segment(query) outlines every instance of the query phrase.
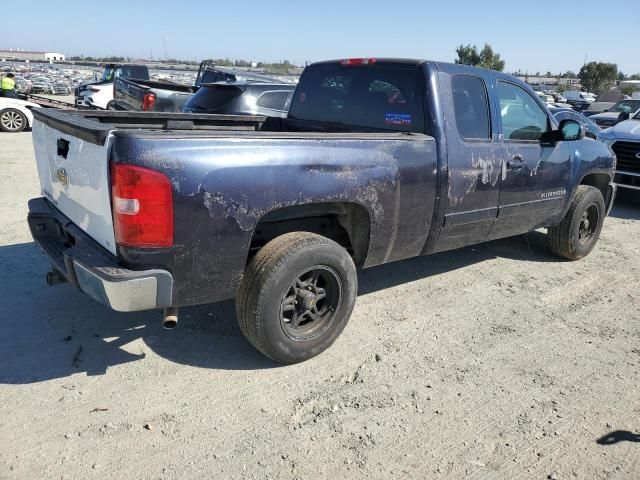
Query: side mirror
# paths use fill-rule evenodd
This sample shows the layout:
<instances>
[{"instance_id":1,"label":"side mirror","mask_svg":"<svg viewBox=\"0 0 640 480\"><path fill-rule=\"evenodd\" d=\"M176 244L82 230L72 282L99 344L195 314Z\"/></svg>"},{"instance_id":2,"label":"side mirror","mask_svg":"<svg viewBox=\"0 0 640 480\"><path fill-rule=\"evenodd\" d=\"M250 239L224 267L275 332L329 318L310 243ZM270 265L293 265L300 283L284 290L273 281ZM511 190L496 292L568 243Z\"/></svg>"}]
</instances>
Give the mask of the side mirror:
<instances>
[{"instance_id":1,"label":"side mirror","mask_svg":"<svg viewBox=\"0 0 640 480\"><path fill-rule=\"evenodd\" d=\"M583 125L576 121L571 119L565 119L560 122L558 129L558 139L561 141L572 141L584 139L586 131Z\"/></svg>"}]
</instances>

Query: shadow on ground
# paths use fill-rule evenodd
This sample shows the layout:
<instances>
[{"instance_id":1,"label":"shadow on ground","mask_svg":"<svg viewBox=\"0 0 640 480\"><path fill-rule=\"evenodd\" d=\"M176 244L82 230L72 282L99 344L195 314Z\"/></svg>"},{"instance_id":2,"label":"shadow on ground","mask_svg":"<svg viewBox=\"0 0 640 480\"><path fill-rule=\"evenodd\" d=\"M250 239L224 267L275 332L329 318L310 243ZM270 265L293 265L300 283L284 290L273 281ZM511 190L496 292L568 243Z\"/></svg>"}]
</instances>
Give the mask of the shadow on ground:
<instances>
[{"instance_id":1,"label":"shadow on ground","mask_svg":"<svg viewBox=\"0 0 640 480\"><path fill-rule=\"evenodd\" d=\"M603 446L616 444L620 442L625 442L640 443L640 433L631 433L633 432L618 430L620 431L614 431L598 439L596 443Z\"/></svg>"},{"instance_id":2,"label":"shadow on ground","mask_svg":"<svg viewBox=\"0 0 640 480\"><path fill-rule=\"evenodd\" d=\"M171 332L161 329L161 311L138 312L125 314L114 312L96 303L67 285L47 287L43 279L49 264L34 243L0 246L0 266L3 274L0 280L0 303L5 309L4 331L0 339L0 351L5 361L0 373L0 384L24 384L65 377L82 371L89 375L102 375L110 367L142 359L149 351L177 363L215 369L253 369L272 368L277 366L257 352L242 336L236 324L233 301L181 309L179 327ZM538 231L521 236L425 257L411 259L368 269L359 273L359 294L364 295L408 282L438 275L497 257L540 262L561 262L547 251L545 235ZM140 338L144 341L130 344Z\"/></svg>"}]
</instances>

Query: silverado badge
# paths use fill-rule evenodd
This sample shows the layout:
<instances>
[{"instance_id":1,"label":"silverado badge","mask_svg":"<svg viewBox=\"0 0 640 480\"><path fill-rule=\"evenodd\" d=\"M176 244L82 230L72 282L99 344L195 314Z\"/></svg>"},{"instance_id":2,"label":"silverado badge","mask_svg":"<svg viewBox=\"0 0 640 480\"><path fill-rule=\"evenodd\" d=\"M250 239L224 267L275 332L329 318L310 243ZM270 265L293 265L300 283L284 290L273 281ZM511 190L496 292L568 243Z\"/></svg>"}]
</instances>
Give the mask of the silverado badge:
<instances>
[{"instance_id":1,"label":"silverado badge","mask_svg":"<svg viewBox=\"0 0 640 480\"><path fill-rule=\"evenodd\" d=\"M68 176L66 170L63 168L59 168L57 171L57 177L61 184L65 186L69 185L68 184Z\"/></svg>"}]
</instances>

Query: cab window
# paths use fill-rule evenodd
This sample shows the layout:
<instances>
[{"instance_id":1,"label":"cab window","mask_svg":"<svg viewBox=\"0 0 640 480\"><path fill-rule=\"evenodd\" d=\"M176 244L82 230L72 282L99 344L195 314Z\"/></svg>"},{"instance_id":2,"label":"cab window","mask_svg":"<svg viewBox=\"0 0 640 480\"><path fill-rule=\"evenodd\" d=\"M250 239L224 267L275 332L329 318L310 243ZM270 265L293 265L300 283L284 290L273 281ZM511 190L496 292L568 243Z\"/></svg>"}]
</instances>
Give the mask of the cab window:
<instances>
[{"instance_id":1,"label":"cab window","mask_svg":"<svg viewBox=\"0 0 640 480\"><path fill-rule=\"evenodd\" d=\"M455 75L452 79L452 89L456 123L458 131L461 137L466 140L489 140L491 135L490 128L490 121L487 94L483 80L477 77L466 75Z\"/></svg>"},{"instance_id":2,"label":"cab window","mask_svg":"<svg viewBox=\"0 0 640 480\"><path fill-rule=\"evenodd\" d=\"M503 132L505 141L540 141L542 137L549 129L549 123L547 114L526 90L516 85L510 83L499 81L497 84L497 93L499 101Z\"/></svg>"}]
</instances>

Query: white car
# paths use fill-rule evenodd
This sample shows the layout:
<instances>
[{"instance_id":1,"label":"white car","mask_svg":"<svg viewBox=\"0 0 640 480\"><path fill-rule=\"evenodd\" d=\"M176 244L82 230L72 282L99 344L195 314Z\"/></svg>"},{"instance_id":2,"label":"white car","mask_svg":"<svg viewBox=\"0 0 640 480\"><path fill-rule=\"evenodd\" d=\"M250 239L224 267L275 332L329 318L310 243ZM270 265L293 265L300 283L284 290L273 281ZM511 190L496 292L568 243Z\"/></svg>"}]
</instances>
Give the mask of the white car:
<instances>
[{"instance_id":1,"label":"white car","mask_svg":"<svg viewBox=\"0 0 640 480\"><path fill-rule=\"evenodd\" d=\"M88 85L76 98L75 104L79 107L108 109L113 100L113 82L108 83Z\"/></svg>"},{"instance_id":2,"label":"white car","mask_svg":"<svg viewBox=\"0 0 640 480\"><path fill-rule=\"evenodd\" d=\"M22 131L26 128L32 128L33 116L29 108L41 107L34 103L14 98L0 97L0 131L13 133Z\"/></svg>"}]
</instances>

